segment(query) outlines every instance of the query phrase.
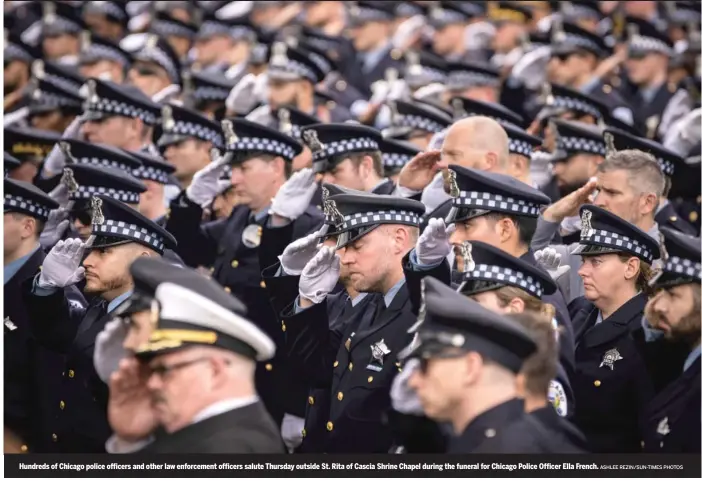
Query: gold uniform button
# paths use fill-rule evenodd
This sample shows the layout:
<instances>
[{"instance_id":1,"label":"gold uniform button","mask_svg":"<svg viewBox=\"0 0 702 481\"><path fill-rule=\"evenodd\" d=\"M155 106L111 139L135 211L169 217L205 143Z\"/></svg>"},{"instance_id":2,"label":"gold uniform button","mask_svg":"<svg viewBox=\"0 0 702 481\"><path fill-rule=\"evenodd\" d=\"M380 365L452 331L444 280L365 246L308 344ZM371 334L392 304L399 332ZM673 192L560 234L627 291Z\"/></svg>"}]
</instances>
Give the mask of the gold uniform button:
<instances>
[{"instance_id":1,"label":"gold uniform button","mask_svg":"<svg viewBox=\"0 0 702 481\"><path fill-rule=\"evenodd\" d=\"M399 49L393 49L391 52L391 58L394 60L400 60L402 57L402 51Z\"/></svg>"},{"instance_id":2,"label":"gold uniform button","mask_svg":"<svg viewBox=\"0 0 702 481\"><path fill-rule=\"evenodd\" d=\"M373 376L369 376L368 379L368 383L372 383L373 379Z\"/></svg>"},{"instance_id":3,"label":"gold uniform button","mask_svg":"<svg viewBox=\"0 0 702 481\"><path fill-rule=\"evenodd\" d=\"M327 421L326 427L327 431L332 431L333 429L333 424L330 420L328 423Z\"/></svg>"},{"instance_id":4,"label":"gold uniform button","mask_svg":"<svg viewBox=\"0 0 702 481\"><path fill-rule=\"evenodd\" d=\"M225 292L230 293L231 293L231 288L229 287L225 287L224 290Z\"/></svg>"},{"instance_id":5,"label":"gold uniform button","mask_svg":"<svg viewBox=\"0 0 702 481\"><path fill-rule=\"evenodd\" d=\"M56 434L55 433L51 435L52 439L53 442L57 442L58 438Z\"/></svg>"},{"instance_id":6,"label":"gold uniform button","mask_svg":"<svg viewBox=\"0 0 702 481\"><path fill-rule=\"evenodd\" d=\"M70 378L74 378L75 374L76 373L72 370L69 370L68 373L68 377Z\"/></svg>"},{"instance_id":7,"label":"gold uniform button","mask_svg":"<svg viewBox=\"0 0 702 481\"><path fill-rule=\"evenodd\" d=\"M39 270L41 271L43 267L44 266L39 266Z\"/></svg>"},{"instance_id":8,"label":"gold uniform button","mask_svg":"<svg viewBox=\"0 0 702 481\"><path fill-rule=\"evenodd\" d=\"M342 92L347 88L347 84L344 80L340 80L336 82L335 86L337 90Z\"/></svg>"},{"instance_id":9,"label":"gold uniform button","mask_svg":"<svg viewBox=\"0 0 702 481\"><path fill-rule=\"evenodd\" d=\"M260 287L262 288L266 288L266 284L265 281L261 281L260 283Z\"/></svg>"},{"instance_id":10,"label":"gold uniform button","mask_svg":"<svg viewBox=\"0 0 702 481\"><path fill-rule=\"evenodd\" d=\"M285 323L282 323L281 328L282 332L286 332L286 327Z\"/></svg>"},{"instance_id":11,"label":"gold uniform button","mask_svg":"<svg viewBox=\"0 0 702 481\"><path fill-rule=\"evenodd\" d=\"M676 222L678 218L676 217L678 216L671 216L669 220L672 222Z\"/></svg>"},{"instance_id":12,"label":"gold uniform button","mask_svg":"<svg viewBox=\"0 0 702 481\"><path fill-rule=\"evenodd\" d=\"M698 216L697 212L694 211L689 214L689 220L692 222L696 222L698 218Z\"/></svg>"},{"instance_id":13,"label":"gold uniform button","mask_svg":"<svg viewBox=\"0 0 702 481\"><path fill-rule=\"evenodd\" d=\"M608 94L612 91L612 87L610 85L604 84L606 85L603 85L602 89L604 93Z\"/></svg>"},{"instance_id":14,"label":"gold uniform button","mask_svg":"<svg viewBox=\"0 0 702 481\"><path fill-rule=\"evenodd\" d=\"M314 397L310 396L309 395L308 400L309 405L314 405L314 401L315 403Z\"/></svg>"},{"instance_id":15,"label":"gold uniform button","mask_svg":"<svg viewBox=\"0 0 702 481\"><path fill-rule=\"evenodd\" d=\"M599 387L601 385L601 381L600 380L596 380L595 379L594 384L595 387Z\"/></svg>"},{"instance_id":16,"label":"gold uniform button","mask_svg":"<svg viewBox=\"0 0 702 481\"><path fill-rule=\"evenodd\" d=\"M494 429L490 428L485 431L485 436L489 438L493 438L496 434L496 432Z\"/></svg>"},{"instance_id":17,"label":"gold uniform button","mask_svg":"<svg viewBox=\"0 0 702 481\"><path fill-rule=\"evenodd\" d=\"M269 363L265 365L265 369L268 371L272 371L273 367L272 364Z\"/></svg>"},{"instance_id":18,"label":"gold uniform button","mask_svg":"<svg viewBox=\"0 0 702 481\"><path fill-rule=\"evenodd\" d=\"M316 205L316 207L318 210L322 210L322 206L320 205Z\"/></svg>"},{"instance_id":19,"label":"gold uniform button","mask_svg":"<svg viewBox=\"0 0 702 481\"><path fill-rule=\"evenodd\" d=\"M213 273L215 269L216 268L212 267L210 269L210 273Z\"/></svg>"},{"instance_id":20,"label":"gold uniform button","mask_svg":"<svg viewBox=\"0 0 702 481\"><path fill-rule=\"evenodd\" d=\"M22 445L20 448L21 451L23 452L27 452L28 450L28 446L26 445Z\"/></svg>"},{"instance_id":21,"label":"gold uniform button","mask_svg":"<svg viewBox=\"0 0 702 481\"><path fill-rule=\"evenodd\" d=\"M61 410L65 409L65 403L62 399L59 404L59 406Z\"/></svg>"},{"instance_id":22,"label":"gold uniform button","mask_svg":"<svg viewBox=\"0 0 702 481\"><path fill-rule=\"evenodd\" d=\"M333 365L334 369L335 368L339 365L339 361L337 360L336 360Z\"/></svg>"},{"instance_id":23,"label":"gold uniform button","mask_svg":"<svg viewBox=\"0 0 702 481\"><path fill-rule=\"evenodd\" d=\"M303 439L306 435L306 429L303 428L301 432Z\"/></svg>"},{"instance_id":24,"label":"gold uniform button","mask_svg":"<svg viewBox=\"0 0 702 481\"><path fill-rule=\"evenodd\" d=\"M353 369L353 363L349 363L349 371L352 371Z\"/></svg>"},{"instance_id":25,"label":"gold uniform button","mask_svg":"<svg viewBox=\"0 0 702 481\"><path fill-rule=\"evenodd\" d=\"M344 396L342 392L339 392L337 395L337 399L340 401L342 401Z\"/></svg>"},{"instance_id":26,"label":"gold uniform button","mask_svg":"<svg viewBox=\"0 0 702 481\"><path fill-rule=\"evenodd\" d=\"M233 268L237 268L239 264L239 261L235 259L231 263L231 267Z\"/></svg>"}]
</instances>

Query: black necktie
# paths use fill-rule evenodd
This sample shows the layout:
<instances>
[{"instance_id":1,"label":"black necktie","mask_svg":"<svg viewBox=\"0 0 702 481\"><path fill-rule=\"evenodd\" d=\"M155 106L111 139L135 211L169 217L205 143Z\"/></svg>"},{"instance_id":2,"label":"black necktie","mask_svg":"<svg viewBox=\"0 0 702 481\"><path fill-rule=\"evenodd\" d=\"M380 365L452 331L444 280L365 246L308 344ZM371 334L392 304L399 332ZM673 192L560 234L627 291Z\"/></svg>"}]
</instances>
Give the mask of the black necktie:
<instances>
[{"instance_id":1,"label":"black necktie","mask_svg":"<svg viewBox=\"0 0 702 481\"><path fill-rule=\"evenodd\" d=\"M104 299L98 298L88 309L85 314L77 330L76 337L86 331L98 320L107 313L108 302Z\"/></svg>"}]
</instances>

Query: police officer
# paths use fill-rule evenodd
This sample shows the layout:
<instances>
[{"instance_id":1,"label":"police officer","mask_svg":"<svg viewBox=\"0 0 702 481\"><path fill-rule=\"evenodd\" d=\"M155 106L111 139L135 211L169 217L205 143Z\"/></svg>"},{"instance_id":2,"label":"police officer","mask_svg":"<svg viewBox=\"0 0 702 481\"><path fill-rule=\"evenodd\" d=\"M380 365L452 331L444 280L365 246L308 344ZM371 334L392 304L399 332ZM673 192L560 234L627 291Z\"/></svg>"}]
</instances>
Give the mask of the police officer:
<instances>
[{"instance_id":1,"label":"police officer","mask_svg":"<svg viewBox=\"0 0 702 481\"><path fill-rule=\"evenodd\" d=\"M331 402L325 427L327 432L323 446L324 452L388 452L393 442L391 430L382 423L382 415L389 407L389 391L393 378L398 371L397 354L411 341L406 329L415 322L408 288L403 274L402 259L412 247L418 234L419 219L424 210L420 202L370 194L340 194L329 198L333 206L338 237L337 248L323 246L302 269L299 286L299 296L283 317L286 328L286 346L292 362L301 363L313 376L310 381L331 393ZM357 292L367 292L373 304L340 324L329 318L329 295L338 282L342 263L348 271L350 286Z\"/></svg>"},{"instance_id":2,"label":"police officer","mask_svg":"<svg viewBox=\"0 0 702 481\"><path fill-rule=\"evenodd\" d=\"M695 235L696 229L684 219L679 216L672 203L668 199L676 166L683 166L684 159L677 154L665 148L657 142L647 139L633 136L625 132L612 129L605 129L605 135L610 134L614 146L617 150L636 149L649 153L655 157L665 178L665 186L655 216L655 220L660 227L667 227L689 235Z\"/></svg>"},{"instance_id":3,"label":"police officer","mask_svg":"<svg viewBox=\"0 0 702 481\"><path fill-rule=\"evenodd\" d=\"M131 56L117 44L107 39L98 36L88 31L84 31L81 35L81 40L79 60L79 70L82 75L87 78L99 78L103 80L109 80L119 83L123 82L131 63Z\"/></svg>"},{"instance_id":4,"label":"police officer","mask_svg":"<svg viewBox=\"0 0 702 481\"><path fill-rule=\"evenodd\" d=\"M58 207L58 203L34 186L25 182L5 179L4 184L5 199L4 204L4 278L4 299L13 300L6 303L4 313L5 384L4 417L5 424L25 442L22 451L47 452L47 439L41 434L48 417L47 412L54 408L44 404L56 383L52 382L60 376L60 356L45 349L37 343L31 332L30 318L25 305L21 300L21 288L22 282L38 273L45 256L38 240L51 210ZM71 303L81 306L86 303L77 290L68 287L66 294Z\"/></svg>"},{"instance_id":5,"label":"police officer","mask_svg":"<svg viewBox=\"0 0 702 481\"><path fill-rule=\"evenodd\" d=\"M199 27L195 38L194 49L195 56L194 63L198 70L211 71L222 73L231 67L246 61L256 40L257 30L245 16L234 19L227 19L219 18L215 13L208 13Z\"/></svg>"},{"instance_id":6,"label":"police officer","mask_svg":"<svg viewBox=\"0 0 702 481\"><path fill-rule=\"evenodd\" d=\"M432 41L432 49L435 54L449 62L460 61L486 61L483 52L468 44L466 37L466 32L468 25L485 16L485 5L477 2L440 1L436 3L429 11L427 16L429 24L435 29Z\"/></svg>"},{"instance_id":7,"label":"police officer","mask_svg":"<svg viewBox=\"0 0 702 481\"><path fill-rule=\"evenodd\" d=\"M127 74L128 81L150 98L162 102L174 96L182 87L181 63L177 54L166 40L155 35L149 35L144 44L132 54L134 60Z\"/></svg>"},{"instance_id":8,"label":"police officer","mask_svg":"<svg viewBox=\"0 0 702 481\"><path fill-rule=\"evenodd\" d=\"M193 108L212 120L219 122L225 117L225 102L236 82L223 75L218 75L213 72L204 73L202 72L191 72L187 84L189 88L186 92L186 107Z\"/></svg>"},{"instance_id":9,"label":"police officer","mask_svg":"<svg viewBox=\"0 0 702 481\"><path fill-rule=\"evenodd\" d=\"M398 140L405 140L420 149L426 149L432 137L436 134L443 131L451 125L452 119L447 113L431 105L418 102L411 102L399 100L387 102L391 112L389 128L383 130L383 136Z\"/></svg>"},{"instance_id":10,"label":"police officer","mask_svg":"<svg viewBox=\"0 0 702 481\"><path fill-rule=\"evenodd\" d=\"M646 369L643 347L636 332L641 330L641 319L647 299L647 280L650 276L650 264L661 255L657 242L635 226L607 211L592 205L583 205L580 210L582 224L580 245L574 252L582 257L583 263L578 272L583 280L587 302L572 303L580 309L572 313L576 344L576 371L571 380L578 406L573 421L586 436L593 452L637 452L641 450L640 439L639 418L653 394L653 383Z\"/></svg>"},{"instance_id":11,"label":"police officer","mask_svg":"<svg viewBox=\"0 0 702 481\"><path fill-rule=\"evenodd\" d=\"M4 129L5 147L5 151L12 155L21 162L21 165L13 170L11 174L11 178L28 182L32 182L40 171L42 163L55 144L60 140L60 135L54 132L29 128L12 127Z\"/></svg>"},{"instance_id":12,"label":"police officer","mask_svg":"<svg viewBox=\"0 0 702 481\"><path fill-rule=\"evenodd\" d=\"M191 22L186 21L173 17L168 11L160 10L154 13L155 15L150 24L150 32L160 36L165 39L184 64L189 52L192 47L197 34L197 26Z\"/></svg>"},{"instance_id":13,"label":"police officer","mask_svg":"<svg viewBox=\"0 0 702 481\"><path fill-rule=\"evenodd\" d=\"M117 1L89 1L83 3L82 16L84 21L89 26L91 31L114 42L121 40L127 31L129 16L127 13L125 4Z\"/></svg>"},{"instance_id":14,"label":"police officer","mask_svg":"<svg viewBox=\"0 0 702 481\"><path fill-rule=\"evenodd\" d=\"M407 358L419 358L419 367L412 375L409 384L417 393L427 416L435 420L450 423L453 433L448 446L448 453L537 453L580 452L569 445L564 436L555 435L532 417L524 413L524 403L517 397L516 378L525 360L536 352L537 346L526 329L516 323L486 309L432 278L426 278L424 312Z\"/></svg>"},{"instance_id":15,"label":"police officer","mask_svg":"<svg viewBox=\"0 0 702 481\"><path fill-rule=\"evenodd\" d=\"M381 151L385 176L395 183L403 166L407 164L412 159L422 151L411 143L398 140L383 138L379 145L379 150Z\"/></svg>"},{"instance_id":16,"label":"police officer","mask_svg":"<svg viewBox=\"0 0 702 481\"><path fill-rule=\"evenodd\" d=\"M42 4L43 13L41 27L41 44L44 55L47 60L54 60L61 64L75 66L78 60L79 48L79 35L85 28L85 24L81 18L79 8L64 2L47 2Z\"/></svg>"},{"instance_id":17,"label":"police officer","mask_svg":"<svg viewBox=\"0 0 702 481\"><path fill-rule=\"evenodd\" d=\"M36 79L34 85L29 106L28 124L37 129L51 131L62 134L82 111L83 100L77 92L66 89L59 85L46 80Z\"/></svg>"},{"instance_id":18,"label":"police officer","mask_svg":"<svg viewBox=\"0 0 702 481\"><path fill-rule=\"evenodd\" d=\"M646 340L654 344L663 342L686 354L683 365L676 370L677 377L652 399L642 414L642 446L645 452L698 452L700 448L700 424L696 422L697 408L700 397L700 382L699 378L700 364L700 303L699 286L702 275L699 239L663 227L667 257L661 273L650 284L659 291L647 303L643 323Z\"/></svg>"},{"instance_id":19,"label":"police officer","mask_svg":"<svg viewBox=\"0 0 702 481\"><path fill-rule=\"evenodd\" d=\"M453 96L462 96L471 99L489 102L498 102L499 98L500 80L498 71L487 64L474 62L452 62L448 64L448 77L443 100L446 104Z\"/></svg>"},{"instance_id":20,"label":"police officer","mask_svg":"<svg viewBox=\"0 0 702 481\"><path fill-rule=\"evenodd\" d=\"M93 223L91 242L85 244L76 238L60 241L47 255L40 274L23 285L23 296L28 305L34 335L47 347L65 355L64 370L61 386L51 397L54 420L51 425L53 431L51 438L58 452L103 452L105 442L110 433L106 418L107 388L97 376L93 363L93 350L96 335L102 330L110 317L109 313L120 305L130 295L133 285L128 275L128 264L139 256L162 256L165 248L173 248L176 243L170 234L120 201L104 196L91 197ZM61 288L77 283L86 277L85 292L95 296L89 307L85 309L69 306ZM83 253L87 248L90 252L84 260Z\"/></svg>"},{"instance_id":21,"label":"police officer","mask_svg":"<svg viewBox=\"0 0 702 481\"><path fill-rule=\"evenodd\" d=\"M139 160L141 164L138 168L132 171L132 175L146 186L146 191L140 195L139 208L139 212L164 228L167 221L167 202L165 194L166 186L173 185L171 177L174 173L176 169L173 165L145 151L133 151L128 154Z\"/></svg>"},{"instance_id":22,"label":"police officer","mask_svg":"<svg viewBox=\"0 0 702 481\"><path fill-rule=\"evenodd\" d=\"M6 45L4 49L4 57L5 61L4 70L5 93L4 96L4 113L6 115L19 109L24 106L23 98L24 100L25 89L31 78L31 66L33 61L37 58L41 57L41 53L36 49L22 41L19 35L9 34L6 40ZM4 120L4 125L8 125L7 116Z\"/></svg>"}]
</instances>

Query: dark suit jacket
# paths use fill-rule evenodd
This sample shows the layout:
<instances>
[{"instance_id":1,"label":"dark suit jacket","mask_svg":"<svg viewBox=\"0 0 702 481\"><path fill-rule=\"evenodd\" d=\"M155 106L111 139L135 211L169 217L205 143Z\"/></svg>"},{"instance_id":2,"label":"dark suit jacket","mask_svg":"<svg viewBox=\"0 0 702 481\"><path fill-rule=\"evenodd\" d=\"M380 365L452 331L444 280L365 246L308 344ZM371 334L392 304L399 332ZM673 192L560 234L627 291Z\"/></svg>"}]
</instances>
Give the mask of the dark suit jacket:
<instances>
[{"instance_id":1,"label":"dark suit jacket","mask_svg":"<svg viewBox=\"0 0 702 481\"><path fill-rule=\"evenodd\" d=\"M677 213L673 204L669 202L655 215L655 221L658 223L659 227L666 227L689 235L696 236L697 234L697 230L693 225L689 223Z\"/></svg>"},{"instance_id":2,"label":"dark suit jacket","mask_svg":"<svg viewBox=\"0 0 702 481\"><path fill-rule=\"evenodd\" d=\"M141 452L148 453L161 453L206 454L215 453L228 454L285 453L282 441L277 427L261 402L256 403L222 413L186 427L176 432L159 436L156 441L144 448Z\"/></svg>"}]
</instances>

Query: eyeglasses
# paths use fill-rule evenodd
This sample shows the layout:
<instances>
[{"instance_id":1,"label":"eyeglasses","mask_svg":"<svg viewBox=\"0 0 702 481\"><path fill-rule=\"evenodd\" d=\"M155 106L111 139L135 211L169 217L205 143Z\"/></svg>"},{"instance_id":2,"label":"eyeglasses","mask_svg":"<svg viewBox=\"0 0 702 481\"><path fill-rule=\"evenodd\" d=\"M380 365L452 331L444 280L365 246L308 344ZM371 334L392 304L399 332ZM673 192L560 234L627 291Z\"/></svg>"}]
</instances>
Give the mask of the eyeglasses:
<instances>
[{"instance_id":1,"label":"eyeglasses","mask_svg":"<svg viewBox=\"0 0 702 481\"><path fill-rule=\"evenodd\" d=\"M432 359L456 359L465 356L466 352L462 351L446 351L435 354L432 354L429 358L421 357L420 360L419 369L422 374L426 374L429 364Z\"/></svg>"},{"instance_id":2,"label":"eyeglasses","mask_svg":"<svg viewBox=\"0 0 702 481\"><path fill-rule=\"evenodd\" d=\"M199 358L193 360L177 363L170 365L157 365L149 368L152 375L155 374L162 379L172 372L178 370L203 362L211 360L208 358Z\"/></svg>"}]
</instances>

